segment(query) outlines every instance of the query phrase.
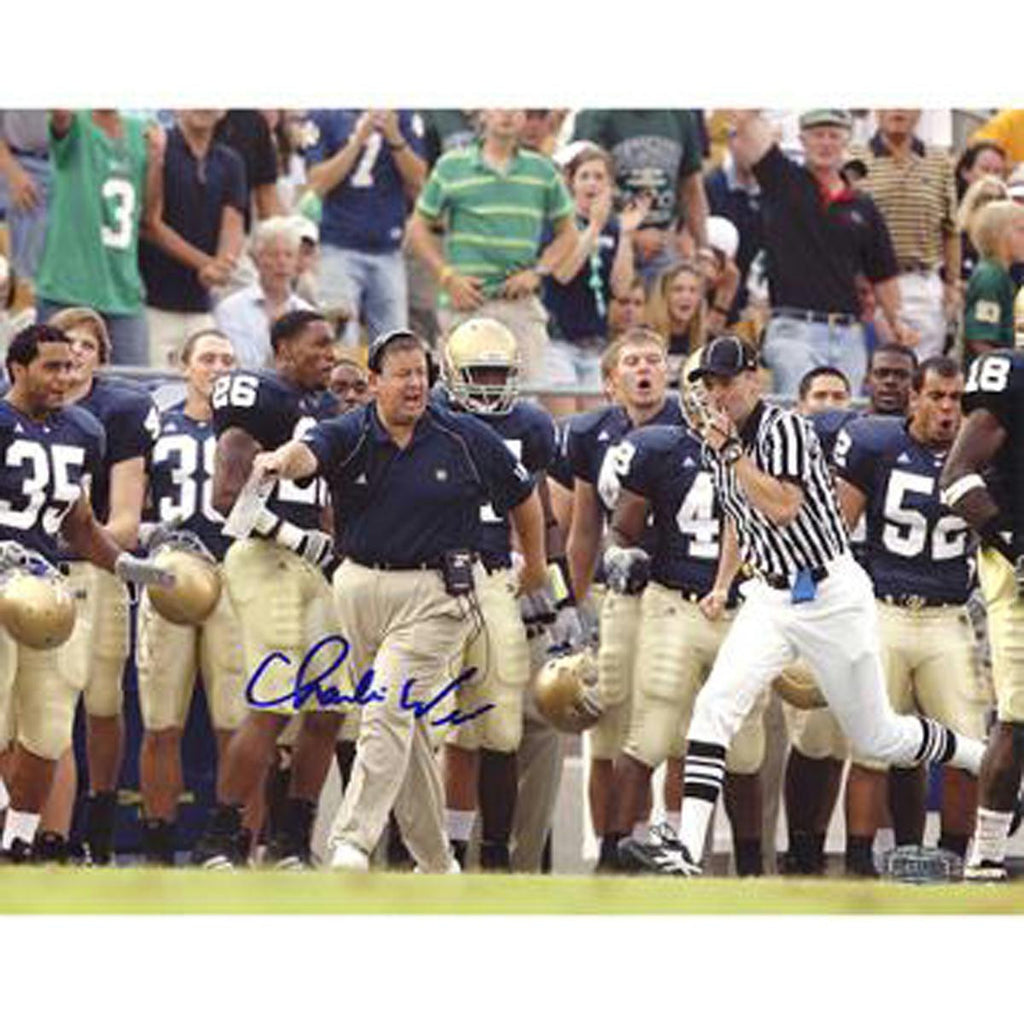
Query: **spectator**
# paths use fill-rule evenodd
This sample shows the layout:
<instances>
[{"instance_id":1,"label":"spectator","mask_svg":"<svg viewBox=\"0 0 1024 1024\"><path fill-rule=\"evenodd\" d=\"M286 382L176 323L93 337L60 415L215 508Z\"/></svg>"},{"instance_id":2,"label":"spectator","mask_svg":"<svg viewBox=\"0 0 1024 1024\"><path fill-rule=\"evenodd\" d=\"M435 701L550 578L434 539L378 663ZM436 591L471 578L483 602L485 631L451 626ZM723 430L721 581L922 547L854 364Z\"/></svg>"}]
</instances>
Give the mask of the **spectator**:
<instances>
[{"instance_id":1,"label":"spectator","mask_svg":"<svg viewBox=\"0 0 1024 1024\"><path fill-rule=\"evenodd\" d=\"M270 327L282 314L300 309L312 310L312 306L294 293L293 284L296 274L300 241L293 225L285 217L275 217L259 223L254 232L251 248L258 274L257 281L225 298L214 309L215 325L233 342L238 368L243 369L260 369L271 365Z\"/></svg>"},{"instance_id":2,"label":"spectator","mask_svg":"<svg viewBox=\"0 0 1024 1024\"><path fill-rule=\"evenodd\" d=\"M1011 200L997 200L986 205L973 219L970 230L973 243L981 258L968 283L964 311L964 355L967 366L976 356L997 348L1013 348L1015 343L1014 320L1014 303L1016 291L1010 272L1012 263L1024 261L1024 208Z\"/></svg>"},{"instance_id":3,"label":"spectator","mask_svg":"<svg viewBox=\"0 0 1024 1024\"><path fill-rule=\"evenodd\" d=\"M558 133L566 112L546 109L527 109L525 113L525 122L520 138L521 144L525 147L553 159L556 150Z\"/></svg>"},{"instance_id":4,"label":"spectator","mask_svg":"<svg viewBox=\"0 0 1024 1024\"><path fill-rule=\"evenodd\" d=\"M553 162L518 145L525 114L522 110L493 110L485 111L483 140L465 149L449 151L435 165L410 222L409 238L412 248L428 264L445 292L442 327L452 328L472 316L491 317L506 325L518 339L523 362L521 380L531 385L542 382L547 337L547 314L537 296L543 278L562 263L579 243L570 197ZM446 255L442 257L432 233L435 227L444 225ZM547 248L540 248L545 223L551 223L554 238Z\"/></svg>"},{"instance_id":5,"label":"spectator","mask_svg":"<svg viewBox=\"0 0 1024 1024\"><path fill-rule=\"evenodd\" d=\"M566 169L567 182L575 204L579 243L569 258L544 283L544 303L554 318L558 339L553 338L548 349L547 375L549 379L568 380L588 389L600 387L600 352L607 342L609 298L615 292L626 291L634 277L632 236L651 206L649 197L642 197L626 209L620 218L612 214L612 186L613 166L609 154L597 147L585 146L570 161ZM570 396L565 404L549 402L549 410L556 416L572 414L578 406Z\"/></svg>"},{"instance_id":6,"label":"spectator","mask_svg":"<svg viewBox=\"0 0 1024 1024\"><path fill-rule=\"evenodd\" d=\"M867 353L856 287L856 274L862 271L870 281L895 338L907 344L916 343L916 336L900 319L900 298L896 278L898 267L884 220L869 195L848 189L839 173L852 122L846 110L807 110L799 119L806 163L802 167L785 157L774 140L771 126L754 111L736 111L736 149L750 165L763 190L766 257L772 312L763 347L763 359L774 374L774 391L785 396L796 396L800 379L813 365L833 365L844 371L855 393L860 391L866 371Z\"/></svg>"},{"instance_id":7,"label":"spectator","mask_svg":"<svg viewBox=\"0 0 1024 1024\"><path fill-rule=\"evenodd\" d=\"M648 301L647 321L656 332L669 339L668 350L670 380L677 380L681 366L687 357L703 345L706 339L706 314L703 277L699 268L695 263L684 261L677 264L658 279Z\"/></svg>"},{"instance_id":8,"label":"spectator","mask_svg":"<svg viewBox=\"0 0 1024 1024\"><path fill-rule=\"evenodd\" d=\"M359 350L338 348L335 355L335 363L329 378L328 389L337 401L339 415L368 403L372 397L369 391L368 372L359 354Z\"/></svg>"},{"instance_id":9,"label":"spectator","mask_svg":"<svg viewBox=\"0 0 1024 1024\"><path fill-rule=\"evenodd\" d=\"M1004 179L1008 170L1005 152L999 144L991 141L980 141L971 145L965 150L956 164L955 171L958 201L961 201L969 186L981 177L988 176Z\"/></svg>"},{"instance_id":10,"label":"spectator","mask_svg":"<svg viewBox=\"0 0 1024 1024\"><path fill-rule=\"evenodd\" d=\"M0 110L0 175L7 180L7 219L10 230L10 258L24 294L13 297L19 307L31 304L31 284L37 275L44 245L51 176L48 148L47 114L42 110Z\"/></svg>"},{"instance_id":11,"label":"spectator","mask_svg":"<svg viewBox=\"0 0 1024 1024\"><path fill-rule=\"evenodd\" d=\"M582 110L576 117L573 136L575 140L586 140L601 146L611 153L616 169L617 205L620 210L640 193L652 193L652 209L635 238L638 271L648 284L677 260L685 250L677 236L677 229L685 228L698 247L706 244L705 226L707 203L701 174L702 158L702 137L694 111L681 110Z\"/></svg>"},{"instance_id":12,"label":"spectator","mask_svg":"<svg viewBox=\"0 0 1024 1024\"><path fill-rule=\"evenodd\" d=\"M747 279L753 260L764 244L761 189L749 165L737 156L734 130L727 133L728 147L721 166L708 174L705 179L705 189L710 213L725 218L735 226L740 236L735 258L740 280L727 317L728 324L741 318L748 303Z\"/></svg>"},{"instance_id":13,"label":"spectator","mask_svg":"<svg viewBox=\"0 0 1024 1024\"><path fill-rule=\"evenodd\" d=\"M844 409L849 406L851 399L849 384L842 372L833 367L819 366L807 372L801 380L798 392L799 403L798 410L803 414L808 416L832 409Z\"/></svg>"},{"instance_id":14,"label":"spectator","mask_svg":"<svg viewBox=\"0 0 1024 1024\"><path fill-rule=\"evenodd\" d=\"M7 258L0 254L0 351L5 352L11 339L34 321L35 315L33 308L25 309L18 313L14 313L14 308L18 277ZM6 381L6 376L0 376L0 380Z\"/></svg>"},{"instance_id":15,"label":"spectator","mask_svg":"<svg viewBox=\"0 0 1024 1024\"><path fill-rule=\"evenodd\" d=\"M898 285L903 316L921 338L916 353L920 360L944 353L948 320L956 320L959 308L960 244L955 224L956 196L954 168L947 154L925 146L915 133L922 111L913 109L883 109L877 111L878 130L864 149L852 150L850 154L862 160L868 172L858 186L870 194L883 215L891 237L899 269Z\"/></svg>"},{"instance_id":16,"label":"spectator","mask_svg":"<svg viewBox=\"0 0 1024 1024\"><path fill-rule=\"evenodd\" d=\"M423 112L424 126L425 158L431 169L441 156L451 150L471 146L476 140L480 132L479 116L481 112L476 110L436 109Z\"/></svg>"},{"instance_id":17,"label":"spectator","mask_svg":"<svg viewBox=\"0 0 1024 1024\"><path fill-rule=\"evenodd\" d=\"M628 288L622 292L614 292L610 299L608 317L608 333L609 341L613 340L629 328L643 324L646 316L647 298L643 280L638 275L633 278Z\"/></svg>"},{"instance_id":18,"label":"spectator","mask_svg":"<svg viewBox=\"0 0 1024 1024\"><path fill-rule=\"evenodd\" d=\"M406 210L416 200L426 175L422 119L408 111L380 110L314 110L310 116L320 135L307 153L309 186L322 199L320 288L325 307L347 306L351 316L345 334L349 345L358 342L360 316L364 317L369 335L374 337L408 326L407 280L401 249Z\"/></svg>"},{"instance_id":19,"label":"spectator","mask_svg":"<svg viewBox=\"0 0 1024 1024\"><path fill-rule=\"evenodd\" d=\"M88 306L102 315L112 343L112 363L123 365L149 365L147 327L143 307L143 286L138 264L138 241L143 215L157 199L164 134L154 123L145 129L141 120L122 116L115 110L56 110L50 116L53 187L45 243L37 283L37 318L46 321L62 308Z\"/></svg>"},{"instance_id":20,"label":"spectator","mask_svg":"<svg viewBox=\"0 0 1024 1024\"><path fill-rule=\"evenodd\" d=\"M973 133L970 139L971 145L983 141L993 141L1000 146L1011 166L1024 161L1024 110L1012 109L999 110L999 112Z\"/></svg>"},{"instance_id":21,"label":"spectator","mask_svg":"<svg viewBox=\"0 0 1024 1024\"><path fill-rule=\"evenodd\" d=\"M703 276L705 297L708 305L706 321L708 336L714 336L720 333L732 322L732 310L735 295L739 289L740 275L735 259L739 244L739 234L734 224L726 218L717 215L708 217L707 222L708 246L699 250L697 262Z\"/></svg>"},{"instance_id":22,"label":"spectator","mask_svg":"<svg viewBox=\"0 0 1024 1024\"><path fill-rule=\"evenodd\" d=\"M320 307L318 276L319 272L319 229L316 223L304 216L294 213L289 219L298 234L300 242L295 290L299 296L314 307ZM346 310L346 316L351 312Z\"/></svg>"},{"instance_id":23,"label":"spectator","mask_svg":"<svg viewBox=\"0 0 1024 1024\"><path fill-rule=\"evenodd\" d=\"M229 110L218 123L215 138L235 151L241 158L245 166L247 191L244 214L244 229L249 234L253 208L258 221L285 214L277 189L278 166L277 153L267 119L257 110Z\"/></svg>"},{"instance_id":24,"label":"spectator","mask_svg":"<svg viewBox=\"0 0 1024 1024\"><path fill-rule=\"evenodd\" d=\"M210 288L227 285L244 243L245 169L238 154L214 140L214 129L223 111L191 109L177 112L177 125L168 132L163 164L162 187L150 211L150 222L140 248L140 267L145 284L151 365L166 369L179 367L180 348L191 334L214 326Z\"/></svg>"},{"instance_id":25,"label":"spectator","mask_svg":"<svg viewBox=\"0 0 1024 1024\"><path fill-rule=\"evenodd\" d=\"M978 262L978 254L971 240L970 226L974 218L984 206L993 201L1010 198L1008 188L1002 177L985 175L973 181L964 194L960 202L957 214L957 227L961 237L961 282L962 286L970 278Z\"/></svg>"}]
</instances>

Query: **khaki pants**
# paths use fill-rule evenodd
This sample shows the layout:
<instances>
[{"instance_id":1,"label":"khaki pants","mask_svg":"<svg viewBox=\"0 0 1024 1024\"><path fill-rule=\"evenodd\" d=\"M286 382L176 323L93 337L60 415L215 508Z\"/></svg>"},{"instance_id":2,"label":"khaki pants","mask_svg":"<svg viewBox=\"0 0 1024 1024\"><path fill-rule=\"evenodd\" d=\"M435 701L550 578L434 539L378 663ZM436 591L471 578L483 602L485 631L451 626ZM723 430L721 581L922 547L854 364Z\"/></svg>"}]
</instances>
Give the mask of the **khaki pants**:
<instances>
[{"instance_id":1,"label":"khaki pants","mask_svg":"<svg viewBox=\"0 0 1024 1024\"><path fill-rule=\"evenodd\" d=\"M330 845L345 841L368 853L375 848L393 808L407 846L423 871L446 872L452 860L444 827L444 787L430 738L436 721L456 708L452 694L424 715L415 714L415 701L421 708L457 677L464 649L474 627L466 601L448 596L438 572L432 570L375 570L345 560L332 580L341 633L352 643L346 666L352 687L373 667L373 688L385 698L364 705L351 778L331 830ZM478 589L485 573L476 565L474 575Z\"/></svg>"},{"instance_id":2,"label":"khaki pants","mask_svg":"<svg viewBox=\"0 0 1024 1024\"><path fill-rule=\"evenodd\" d=\"M990 550L981 550L978 557L979 574L988 612L988 629L992 652L993 675L998 707L998 718L1000 722L1015 723L1024 722L1024 601L1018 595L1012 567L1001 554Z\"/></svg>"}]
</instances>

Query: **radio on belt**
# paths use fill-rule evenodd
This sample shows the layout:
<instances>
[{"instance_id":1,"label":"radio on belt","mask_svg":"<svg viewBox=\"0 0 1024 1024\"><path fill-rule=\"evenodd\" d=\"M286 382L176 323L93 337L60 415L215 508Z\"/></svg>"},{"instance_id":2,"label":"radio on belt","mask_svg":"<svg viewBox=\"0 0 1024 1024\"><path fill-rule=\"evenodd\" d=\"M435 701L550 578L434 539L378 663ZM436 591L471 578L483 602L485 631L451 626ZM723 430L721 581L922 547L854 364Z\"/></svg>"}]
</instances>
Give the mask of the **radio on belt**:
<instances>
[{"instance_id":1,"label":"radio on belt","mask_svg":"<svg viewBox=\"0 0 1024 1024\"><path fill-rule=\"evenodd\" d=\"M474 591L474 583L472 569L474 557L472 552L467 549L453 549L443 553L441 570L446 592L451 596L456 597L466 596Z\"/></svg>"}]
</instances>

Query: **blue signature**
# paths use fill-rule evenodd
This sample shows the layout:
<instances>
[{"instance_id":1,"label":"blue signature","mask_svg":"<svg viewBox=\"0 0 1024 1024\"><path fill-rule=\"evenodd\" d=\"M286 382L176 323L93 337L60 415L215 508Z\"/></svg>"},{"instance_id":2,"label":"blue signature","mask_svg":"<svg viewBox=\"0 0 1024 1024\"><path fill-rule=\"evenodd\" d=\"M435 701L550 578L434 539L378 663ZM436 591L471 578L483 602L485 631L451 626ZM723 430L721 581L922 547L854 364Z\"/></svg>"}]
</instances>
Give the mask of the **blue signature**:
<instances>
[{"instance_id":1,"label":"blue signature","mask_svg":"<svg viewBox=\"0 0 1024 1024\"><path fill-rule=\"evenodd\" d=\"M264 674L273 663L281 662L290 667L292 660L280 650L268 654L256 669L246 686L246 699L251 707L268 708L289 704L298 712L312 699L320 709L349 705L365 706L386 701L387 686L375 687L373 667L369 668L350 692L341 692L334 684L320 685L343 665L351 650L350 642L342 635L330 635L321 639L306 652L296 674L292 691L272 698L262 699L255 692ZM417 720L432 713L447 697L455 693L463 683L470 681L477 671L476 667L468 667L444 687L430 701L421 701L411 697L410 692L416 681L411 678L403 684L399 698L399 709L411 711ZM433 726L460 725L479 717L495 707L492 702L467 711L454 710L428 723ZM321 650L332 644L338 645L339 651L329 666L310 679L306 678L311 663Z\"/></svg>"}]
</instances>

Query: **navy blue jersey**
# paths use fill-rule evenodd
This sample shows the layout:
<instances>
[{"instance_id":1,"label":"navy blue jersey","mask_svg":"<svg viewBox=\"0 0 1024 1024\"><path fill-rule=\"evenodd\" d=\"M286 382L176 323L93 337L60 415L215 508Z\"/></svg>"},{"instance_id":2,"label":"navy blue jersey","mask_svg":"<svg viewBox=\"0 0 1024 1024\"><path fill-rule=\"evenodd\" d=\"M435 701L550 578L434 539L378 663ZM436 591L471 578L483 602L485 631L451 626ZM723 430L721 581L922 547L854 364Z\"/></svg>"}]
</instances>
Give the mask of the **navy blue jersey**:
<instances>
[{"instance_id":1,"label":"navy blue jersey","mask_svg":"<svg viewBox=\"0 0 1024 1024\"><path fill-rule=\"evenodd\" d=\"M377 253L397 250L401 243L407 211L407 199L402 177L391 149L379 131L370 134L349 174L323 197L323 213L320 225L321 241L328 245ZM310 120L318 133L317 141L304 153L308 167L328 160L347 144L363 111L348 109L322 109L310 111ZM422 117L409 111L398 111L399 129L406 143L421 157L425 154L424 127Z\"/></svg>"},{"instance_id":2,"label":"navy blue jersey","mask_svg":"<svg viewBox=\"0 0 1024 1024\"><path fill-rule=\"evenodd\" d=\"M271 451L290 440L301 437L323 414L322 392L305 391L270 370L235 371L217 379L212 396L214 434L219 437L232 426L243 430L266 451ZM280 480L268 498L267 508L301 529L320 529L320 510L326 503L326 489L322 480L315 478L301 483L289 480Z\"/></svg>"},{"instance_id":3,"label":"navy blue jersey","mask_svg":"<svg viewBox=\"0 0 1024 1024\"><path fill-rule=\"evenodd\" d=\"M450 411L435 401L428 405L405 449L397 447L378 419L375 402L312 427L303 438L318 460L318 469L330 486L335 522L335 535L341 549L359 563L409 567L437 563L444 551L461 548L480 550L482 529L480 507L488 501L500 517L529 497L534 485L530 473L512 453L499 434L476 416Z\"/></svg>"},{"instance_id":4,"label":"navy blue jersey","mask_svg":"<svg viewBox=\"0 0 1024 1024\"><path fill-rule=\"evenodd\" d=\"M555 424L549 413L540 406L528 401L517 401L506 414L495 416L491 415L478 417L501 436L509 450L530 473L546 472L557 451L557 438ZM482 525L479 550L485 565L490 568L511 566L511 524L506 515L499 515L488 501L481 508L480 516ZM461 411L454 405L446 392L442 390L436 401L451 411Z\"/></svg>"},{"instance_id":5,"label":"navy blue jersey","mask_svg":"<svg viewBox=\"0 0 1024 1024\"><path fill-rule=\"evenodd\" d=\"M827 460L831 460L837 436L842 428L855 419L859 418L862 414L858 411L851 409L830 409L811 414L807 416L820 440L823 452Z\"/></svg>"},{"instance_id":6,"label":"navy blue jersey","mask_svg":"<svg viewBox=\"0 0 1024 1024\"><path fill-rule=\"evenodd\" d=\"M25 416L4 399L0 401L0 539L16 541L34 550L53 563L58 559L57 539L64 516L83 494L87 478L95 479L102 470L106 442L103 426L86 410L72 406L52 414L41 422Z\"/></svg>"},{"instance_id":7,"label":"navy blue jersey","mask_svg":"<svg viewBox=\"0 0 1024 1024\"><path fill-rule=\"evenodd\" d=\"M910 435L904 420L890 416L866 416L853 421L839 432L834 452L835 473L867 496L866 512L867 534L864 563L878 596L918 595L953 604L965 603L972 584L973 569L967 524L940 501L938 481L947 454L924 447Z\"/></svg>"},{"instance_id":8,"label":"navy blue jersey","mask_svg":"<svg viewBox=\"0 0 1024 1024\"><path fill-rule=\"evenodd\" d=\"M216 558L220 561L231 541L221 533L225 518L213 508L212 499L216 444L212 422L195 420L184 412L184 402L163 412L160 419L160 434L151 456L149 474L153 513L156 522L177 523L177 528L189 531L198 536Z\"/></svg>"},{"instance_id":9,"label":"navy blue jersey","mask_svg":"<svg viewBox=\"0 0 1024 1024\"><path fill-rule=\"evenodd\" d=\"M110 470L116 464L139 457L147 458L159 434L159 413L148 392L140 387L125 382L96 377L90 392L75 404L90 411L103 426L106 434L106 453L100 471L92 481L90 497L96 520L106 524L110 513Z\"/></svg>"},{"instance_id":10,"label":"navy blue jersey","mask_svg":"<svg viewBox=\"0 0 1024 1024\"><path fill-rule=\"evenodd\" d=\"M625 467L620 479L621 487L647 499L653 519L653 539L648 550L652 557L651 576L665 586L704 593L712 590L720 552L721 510L716 498L712 474L701 466L701 441L686 427L646 426L630 433L619 445Z\"/></svg>"},{"instance_id":11,"label":"navy blue jersey","mask_svg":"<svg viewBox=\"0 0 1024 1024\"><path fill-rule=\"evenodd\" d=\"M997 419L1006 432L1006 438L998 452L989 471L985 474L994 499L1008 519L1014 552L1019 555L1024 553L1024 353L1017 351L992 352L977 358L970 367L962 403L965 416L977 409L985 409Z\"/></svg>"},{"instance_id":12,"label":"navy blue jersey","mask_svg":"<svg viewBox=\"0 0 1024 1024\"><path fill-rule=\"evenodd\" d=\"M573 417L568 424L567 454L573 474L595 487L606 518L610 516L618 498L622 461L617 452L618 443L636 426L621 405L613 404ZM668 397L659 413L644 425L682 426L684 421L678 401L673 397Z\"/></svg>"}]
</instances>

